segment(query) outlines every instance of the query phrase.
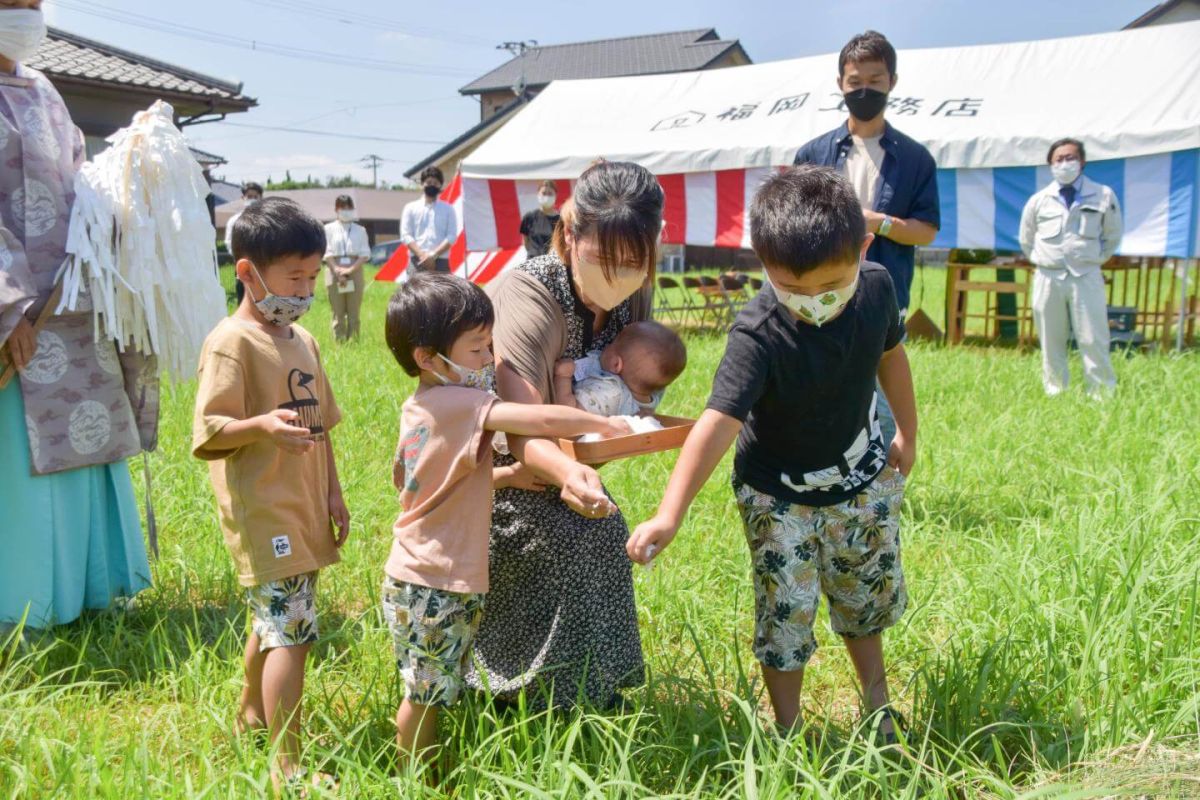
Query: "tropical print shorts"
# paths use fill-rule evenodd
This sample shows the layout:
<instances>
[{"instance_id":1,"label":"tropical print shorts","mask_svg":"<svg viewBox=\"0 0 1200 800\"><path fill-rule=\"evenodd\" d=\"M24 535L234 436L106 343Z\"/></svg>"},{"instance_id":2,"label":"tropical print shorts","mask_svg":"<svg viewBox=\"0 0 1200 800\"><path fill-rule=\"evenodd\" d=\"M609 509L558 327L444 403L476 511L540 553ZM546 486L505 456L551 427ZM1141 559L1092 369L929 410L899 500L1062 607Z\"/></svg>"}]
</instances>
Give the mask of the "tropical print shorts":
<instances>
[{"instance_id":1,"label":"tropical print shorts","mask_svg":"<svg viewBox=\"0 0 1200 800\"><path fill-rule=\"evenodd\" d=\"M900 556L899 516L906 478L893 468L887 466L874 482L850 501L823 507L797 505L759 492L734 477L734 489L752 557L755 610L754 654L761 664L784 672L803 668L817 648L813 625L822 592L828 599L833 632L852 639L876 635L899 620L908 603Z\"/></svg>"},{"instance_id":2,"label":"tropical print shorts","mask_svg":"<svg viewBox=\"0 0 1200 800\"><path fill-rule=\"evenodd\" d=\"M314 571L250 587L244 592L250 611L252 632L259 637L261 651L282 647L296 646L316 642L319 637L318 622L315 604L315 592L319 572Z\"/></svg>"},{"instance_id":3,"label":"tropical print shorts","mask_svg":"<svg viewBox=\"0 0 1200 800\"><path fill-rule=\"evenodd\" d=\"M469 664L473 642L479 629L486 595L478 593L458 593L400 581L386 576L383 585L383 608L385 619L392 634L396 662L403 678L407 697L412 703L449 707L457 702L464 686L464 674Z\"/></svg>"}]
</instances>

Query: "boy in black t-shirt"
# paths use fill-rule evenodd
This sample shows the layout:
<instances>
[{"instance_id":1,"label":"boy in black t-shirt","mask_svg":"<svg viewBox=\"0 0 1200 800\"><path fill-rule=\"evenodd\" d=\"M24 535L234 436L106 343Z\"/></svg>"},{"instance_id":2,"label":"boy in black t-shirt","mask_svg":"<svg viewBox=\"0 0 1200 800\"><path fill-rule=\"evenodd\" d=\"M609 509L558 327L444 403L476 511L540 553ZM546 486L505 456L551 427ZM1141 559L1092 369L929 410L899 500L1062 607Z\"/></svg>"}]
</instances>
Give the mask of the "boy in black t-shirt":
<instances>
[{"instance_id":1,"label":"boy in black t-shirt","mask_svg":"<svg viewBox=\"0 0 1200 800\"><path fill-rule=\"evenodd\" d=\"M903 331L891 278L883 267L862 260L872 240L851 185L831 168L800 166L768 178L757 192L751 208L752 243L772 288L759 293L736 318L706 409L686 441L656 516L637 528L626 546L631 559L645 564L672 541L691 502L736 438L733 485L752 555L756 621L754 645L778 724L786 730L797 726L804 666L817 647L812 628L821 593L829 599L832 629L843 637L862 684L862 700L882 741L895 742L900 718L889 706L880 633L900 618L908 601L900 562L899 513L906 477L914 462L917 421L911 374L901 339ZM876 376L895 414L898 430L889 450L882 439L874 401Z\"/></svg>"}]
</instances>

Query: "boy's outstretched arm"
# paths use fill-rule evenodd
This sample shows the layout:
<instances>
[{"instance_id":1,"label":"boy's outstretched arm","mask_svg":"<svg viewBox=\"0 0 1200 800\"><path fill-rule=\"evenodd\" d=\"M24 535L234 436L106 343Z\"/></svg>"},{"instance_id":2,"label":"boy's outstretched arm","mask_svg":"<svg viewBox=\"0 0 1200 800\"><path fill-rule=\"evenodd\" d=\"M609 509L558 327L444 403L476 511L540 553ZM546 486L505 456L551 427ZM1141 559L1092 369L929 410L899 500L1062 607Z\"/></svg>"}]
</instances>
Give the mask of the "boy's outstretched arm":
<instances>
[{"instance_id":1,"label":"boy's outstretched arm","mask_svg":"<svg viewBox=\"0 0 1200 800\"><path fill-rule=\"evenodd\" d=\"M532 405L523 403L499 401L493 404L483 426L488 430L521 436L544 437L571 437L589 433L597 433L607 436L622 436L632 432L627 421L617 417L603 417L575 408L559 405Z\"/></svg>"},{"instance_id":2,"label":"boy's outstretched arm","mask_svg":"<svg viewBox=\"0 0 1200 800\"><path fill-rule=\"evenodd\" d=\"M638 563L646 563L671 542L682 523L686 511L741 430L742 422L733 417L708 408L702 414L684 444L676 465L672 473L656 516L638 526L628 541L626 548L630 559ZM652 545L655 550L647 552Z\"/></svg>"},{"instance_id":3,"label":"boy's outstretched arm","mask_svg":"<svg viewBox=\"0 0 1200 800\"><path fill-rule=\"evenodd\" d=\"M877 370L878 380L894 416L897 431L888 453L888 463L907 477L913 466L916 455L917 415L912 375L903 343L884 352Z\"/></svg>"}]
</instances>

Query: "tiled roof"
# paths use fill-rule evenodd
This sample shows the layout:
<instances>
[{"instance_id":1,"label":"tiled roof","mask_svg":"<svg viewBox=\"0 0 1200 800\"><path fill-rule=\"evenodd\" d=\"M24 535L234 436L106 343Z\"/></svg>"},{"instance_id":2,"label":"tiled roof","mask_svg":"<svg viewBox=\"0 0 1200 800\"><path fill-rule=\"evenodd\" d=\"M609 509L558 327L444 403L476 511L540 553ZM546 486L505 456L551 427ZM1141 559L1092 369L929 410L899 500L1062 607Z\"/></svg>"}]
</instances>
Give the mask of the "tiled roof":
<instances>
[{"instance_id":1,"label":"tiled roof","mask_svg":"<svg viewBox=\"0 0 1200 800\"><path fill-rule=\"evenodd\" d=\"M27 62L28 66L40 70L52 78L74 79L91 83L112 84L142 91L156 91L211 101L227 108L243 109L256 104L255 100L241 94L241 84L232 83L140 55L51 27L48 36L34 56Z\"/></svg>"},{"instance_id":2,"label":"tiled roof","mask_svg":"<svg viewBox=\"0 0 1200 800\"><path fill-rule=\"evenodd\" d=\"M734 48L742 49L737 40L721 40L714 28L684 31L548 46L535 46L460 89L462 94L476 94L499 89L509 89L519 82L523 71L526 86L532 88L544 86L554 80L595 78L652 74L699 70Z\"/></svg>"},{"instance_id":3,"label":"tiled roof","mask_svg":"<svg viewBox=\"0 0 1200 800\"><path fill-rule=\"evenodd\" d=\"M210 167L223 165L228 163L226 159L218 155L207 152L193 147L189 147L190 152L200 165Z\"/></svg>"}]
</instances>

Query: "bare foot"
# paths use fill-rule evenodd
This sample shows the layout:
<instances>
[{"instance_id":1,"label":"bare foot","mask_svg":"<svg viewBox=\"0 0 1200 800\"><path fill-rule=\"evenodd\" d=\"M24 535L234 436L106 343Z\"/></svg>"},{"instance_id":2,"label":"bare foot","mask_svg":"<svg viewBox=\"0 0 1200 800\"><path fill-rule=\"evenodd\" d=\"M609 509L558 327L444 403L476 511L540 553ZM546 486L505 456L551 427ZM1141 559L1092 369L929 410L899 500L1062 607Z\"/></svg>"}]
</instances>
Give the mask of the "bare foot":
<instances>
[{"instance_id":1,"label":"bare foot","mask_svg":"<svg viewBox=\"0 0 1200 800\"><path fill-rule=\"evenodd\" d=\"M269 726L258 715L245 711L241 711L235 720L234 725L234 732L235 736L239 736L249 733L265 732Z\"/></svg>"}]
</instances>

